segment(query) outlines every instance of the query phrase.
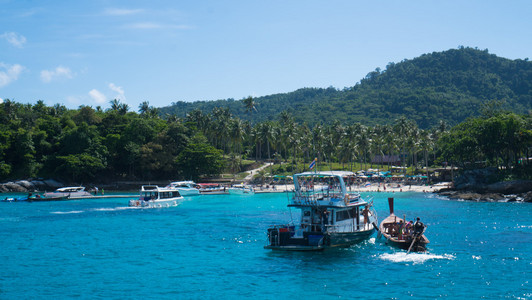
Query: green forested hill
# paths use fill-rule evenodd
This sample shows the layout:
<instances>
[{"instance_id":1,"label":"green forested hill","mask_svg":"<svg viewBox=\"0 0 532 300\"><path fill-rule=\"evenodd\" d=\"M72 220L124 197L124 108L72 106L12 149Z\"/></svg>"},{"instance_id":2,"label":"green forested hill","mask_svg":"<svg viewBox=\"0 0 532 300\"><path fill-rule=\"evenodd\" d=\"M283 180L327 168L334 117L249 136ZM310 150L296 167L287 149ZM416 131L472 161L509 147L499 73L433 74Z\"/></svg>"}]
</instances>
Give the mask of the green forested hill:
<instances>
[{"instance_id":1,"label":"green forested hill","mask_svg":"<svg viewBox=\"0 0 532 300\"><path fill-rule=\"evenodd\" d=\"M164 114L174 114L181 118L196 108L209 113L216 107L228 107L232 114L244 120L250 120L254 123L277 118L280 111L288 110L298 122L306 122L311 126L317 123L329 123L335 120L345 123L359 122L366 125L389 124L399 117L404 116L416 122L420 128L429 128L435 126L441 119L453 126L471 116L477 116L484 105L495 100L504 109L518 113L526 113L532 110L532 63L525 59L511 60L499 57L484 50L461 47L442 52L436 52L396 63L389 63L383 71L378 68L370 73L353 87L340 90L331 87L326 89L316 88L303 88L290 93L278 94L254 98L256 111L248 113L242 100L237 101L232 99L212 101L186 102L177 102L160 110Z\"/></svg>"}]
</instances>

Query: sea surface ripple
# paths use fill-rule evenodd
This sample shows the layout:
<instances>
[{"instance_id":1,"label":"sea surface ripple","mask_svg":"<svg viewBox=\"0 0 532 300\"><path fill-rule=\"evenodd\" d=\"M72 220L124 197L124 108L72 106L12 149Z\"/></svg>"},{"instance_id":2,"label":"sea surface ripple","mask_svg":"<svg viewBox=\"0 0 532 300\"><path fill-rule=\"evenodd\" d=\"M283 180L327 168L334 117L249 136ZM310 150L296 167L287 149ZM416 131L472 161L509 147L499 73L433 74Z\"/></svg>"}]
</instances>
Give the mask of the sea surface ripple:
<instances>
[{"instance_id":1,"label":"sea surface ripple","mask_svg":"<svg viewBox=\"0 0 532 300\"><path fill-rule=\"evenodd\" d=\"M362 194L373 196L380 221L388 215L386 197L396 197L395 214L412 219L419 216L428 227L426 234L430 241L427 253L406 254L403 250L392 248L375 235L367 241L346 249L336 249L313 253L279 252L264 249L267 227L273 224L286 224L298 218L297 210L287 208L287 195L280 193L249 196L216 195L192 197L177 207L154 209L127 208L128 198L117 198L52 202L14 203L0 202L0 299L86 298L95 299L246 299L251 297L261 299L344 299L365 298L426 299L445 298L530 299L532 295L532 205L525 203L484 203L451 201L423 193L382 193Z\"/></svg>"}]
</instances>

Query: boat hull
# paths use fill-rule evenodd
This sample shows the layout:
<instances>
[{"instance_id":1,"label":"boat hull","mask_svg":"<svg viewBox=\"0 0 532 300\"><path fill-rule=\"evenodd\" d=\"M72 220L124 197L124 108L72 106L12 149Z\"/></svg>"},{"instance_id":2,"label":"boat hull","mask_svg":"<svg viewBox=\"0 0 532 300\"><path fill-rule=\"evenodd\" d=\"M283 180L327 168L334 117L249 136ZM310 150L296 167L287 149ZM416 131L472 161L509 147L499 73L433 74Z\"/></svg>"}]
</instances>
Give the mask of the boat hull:
<instances>
[{"instance_id":1,"label":"boat hull","mask_svg":"<svg viewBox=\"0 0 532 300\"><path fill-rule=\"evenodd\" d=\"M409 250L412 252L422 252L426 251L426 247L429 242L426 238L427 237L422 236L412 244L412 239L404 240L398 240L396 239L383 234L383 235L386 239L386 244L403 250Z\"/></svg>"},{"instance_id":2,"label":"boat hull","mask_svg":"<svg viewBox=\"0 0 532 300\"><path fill-rule=\"evenodd\" d=\"M354 232L342 233L330 233L330 242L328 247L349 247L356 244L368 239L375 232L375 228L371 228L373 229L367 230Z\"/></svg>"},{"instance_id":3,"label":"boat hull","mask_svg":"<svg viewBox=\"0 0 532 300\"><path fill-rule=\"evenodd\" d=\"M146 201L144 200L130 200L129 205L131 207L152 208L159 208L176 206L180 204L182 198L175 198L175 199L153 200Z\"/></svg>"},{"instance_id":4,"label":"boat hull","mask_svg":"<svg viewBox=\"0 0 532 300\"><path fill-rule=\"evenodd\" d=\"M217 189L215 190L200 190L200 195L213 195L228 194L228 191L223 189Z\"/></svg>"},{"instance_id":5,"label":"boat hull","mask_svg":"<svg viewBox=\"0 0 532 300\"><path fill-rule=\"evenodd\" d=\"M26 200L30 202L49 201L60 201L73 200L68 196L57 196L53 197L47 197L33 198L29 198Z\"/></svg>"},{"instance_id":6,"label":"boat hull","mask_svg":"<svg viewBox=\"0 0 532 300\"><path fill-rule=\"evenodd\" d=\"M375 232L375 228L372 227L371 229L354 232L334 232L330 233L316 232L304 232L302 237L295 237L294 232L289 230L284 232L276 228L272 228L268 229L269 244L263 248L267 249L285 251L320 251L329 248L346 248L367 240Z\"/></svg>"},{"instance_id":7,"label":"boat hull","mask_svg":"<svg viewBox=\"0 0 532 300\"><path fill-rule=\"evenodd\" d=\"M182 196L195 196L200 195L200 193L198 189L192 188L177 188L177 189Z\"/></svg>"}]
</instances>

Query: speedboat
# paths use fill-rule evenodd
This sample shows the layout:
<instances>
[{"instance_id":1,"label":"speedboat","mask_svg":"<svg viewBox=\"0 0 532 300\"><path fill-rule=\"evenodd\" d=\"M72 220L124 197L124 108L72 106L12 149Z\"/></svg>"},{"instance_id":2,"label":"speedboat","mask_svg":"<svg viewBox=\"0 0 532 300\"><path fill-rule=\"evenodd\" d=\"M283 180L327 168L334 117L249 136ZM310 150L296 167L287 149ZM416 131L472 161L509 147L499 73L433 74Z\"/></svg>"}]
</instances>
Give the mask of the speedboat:
<instances>
[{"instance_id":1,"label":"speedboat","mask_svg":"<svg viewBox=\"0 0 532 300\"><path fill-rule=\"evenodd\" d=\"M254 194L254 190L252 186L248 185L246 185L242 183L243 184L237 184L230 187L228 189L229 194L238 195L250 195Z\"/></svg>"},{"instance_id":2,"label":"speedboat","mask_svg":"<svg viewBox=\"0 0 532 300\"><path fill-rule=\"evenodd\" d=\"M227 194L228 192L226 188L220 184L216 183L199 183L197 184L199 187L199 191L201 195L208 195L223 194Z\"/></svg>"},{"instance_id":3,"label":"speedboat","mask_svg":"<svg viewBox=\"0 0 532 300\"><path fill-rule=\"evenodd\" d=\"M372 207L372 202L365 201L359 193L347 193L344 177L353 176L353 172L339 171L331 171L329 172L307 172L294 175L294 183L295 187L294 194L287 207L301 209L301 214L299 222L295 224L274 225L268 228L268 243L264 248L275 250L313 251L336 247L347 247L368 239L375 231L377 227L377 216L375 211Z\"/></svg>"},{"instance_id":4,"label":"speedboat","mask_svg":"<svg viewBox=\"0 0 532 300\"><path fill-rule=\"evenodd\" d=\"M155 185L146 185L141 187L139 199L129 200L129 206L132 207L157 208L176 206L184 199L181 195L178 190L171 188L162 188Z\"/></svg>"},{"instance_id":5,"label":"speedboat","mask_svg":"<svg viewBox=\"0 0 532 300\"><path fill-rule=\"evenodd\" d=\"M200 195L199 187L192 181L175 181L177 182L172 182L166 187L177 189L182 196L189 196Z\"/></svg>"},{"instance_id":6,"label":"speedboat","mask_svg":"<svg viewBox=\"0 0 532 300\"><path fill-rule=\"evenodd\" d=\"M63 200L93 197L93 195L85 190L85 187L79 186L75 187L65 187L56 189L54 192L49 192L45 193L43 197L36 199L32 199L32 201L44 201Z\"/></svg>"},{"instance_id":7,"label":"speedboat","mask_svg":"<svg viewBox=\"0 0 532 300\"><path fill-rule=\"evenodd\" d=\"M26 201L30 198L26 196L27 197L7 197L3 199L0 199L0 201L5 202L15 202Z\"/></svg>"},{"instance_id":8,"label":"speedboat","mask_svg":"<svg viewBox=\"0 0 532 300\"><path fill-rule=\"evenodd\" d=\"M415 223L411 222L407 222L405 218L397 217L394 213L394 198L388 198L390 214L387 218L382 221L379 228L380 234L386 238L386 243L390 245L404 250L418 252L426 251L426 246L429 242L424 233L427 227L418 221Z\"/></svg>"}]
</instances>

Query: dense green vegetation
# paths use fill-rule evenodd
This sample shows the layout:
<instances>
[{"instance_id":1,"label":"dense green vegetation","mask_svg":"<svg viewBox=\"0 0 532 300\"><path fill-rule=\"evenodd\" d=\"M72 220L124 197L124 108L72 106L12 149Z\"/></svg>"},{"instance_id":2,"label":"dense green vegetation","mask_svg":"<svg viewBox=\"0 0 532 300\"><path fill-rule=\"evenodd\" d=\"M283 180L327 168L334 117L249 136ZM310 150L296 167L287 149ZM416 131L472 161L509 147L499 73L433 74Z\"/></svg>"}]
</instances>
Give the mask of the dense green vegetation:
<instances>
[{"instance_id":1,"label":"dense green vegetation","mask_svg":"<svg viewBox=\"0 0 532 300\"><path fill-rule=\"evenodd\" d=\"M121 180L147 180L196 179L225 172L235 174L242 172L244 159L259 161L268 160L283 164L269 170L279 173L290 173L304 170L304 166L316 157L322 167L328 165L350 170L372 167L375 156L395 157L413 173L421 173L429 167L445 164L463 167L492 166L504 171L506 177L531 178L532 166L527 159L532 148L532 120L531 116L532 66L527 60L506 60L472 48L461 48L388 65L386 70L372 72L355 87L339 91L335 89L302 89L292 93L256 98L249 97L240 101L231 100L177 104L169 108L154 108L144 101L135 113L118 100L111 101L111 108L107 110L85 106L70 110L58 104L50 108L40 101L33 105L4 100L0 105L0 179L16 179L34 177L50 177L76 183ZM168 114L177 109L178 115Z\"/></svg>"},{"instance_id":2,"label":"dense green vegetation","mask_svg":"<svg viewBox=\"0 0 532 300\"><path fill-rule=\"evenodd\" d=\"M188 128L180 121L173 119L164 120L160 118L156 108L151 107L145 102L139 108L139 113L129 112L129 106L114 100L108 112L82 105L78 110L69 110L62 106L46 107L41 100L34 105L26 105L6 100L0 106L0 178L25 178L38 176L59 178L71 182L78 182L132 179L148 180L153 179L196 178L201 174L219 174L223 168L222 152L208 143L205 138L195 130Z\"/></svg>"},{"instance_id":3,"label":"dense green vegetation","mask_svg":"<svg viewBox=\"0 0 532 300\"><path fill-rule=\"evenodd\" d=\"M366 169L372 166L375 155L385 155L399 157L402 165L411 169L413 173L422 173L424 168L446 162L464 167L475 166L478 162L508 170L517 170L521 177L531 176L530 164L522 157L528 157L532 144L532 119L530 115L520 115L502 111L496 106L485 106L481 117L469 119L449 130L444 122L429 130L421 129L411 120L401 117L389 125L366 126L359 123L345 124L336 121L328 125L315 124L312 128L305 123L298 123L290 113L282 112L278 121L265 121L253 125L234 116L225 108L215 108L209 115L195 109L183 119L173 118L161 119L156 109L143 102L138 113L128 112L130 108L114 99L111 109L104 111L85 106L71 111L59 105L48 107L40 101L34 105L22 104L6 100L0 106L0 178L52 177L77 183L114 180L197 179L203 176L220 174L224 170L234 174L242 171L242 159L268 160L284 164L273 169L278 173L303 171L300 166L317 157L321 166L336 164L346 170ZM253 112L254 102L251 98L247 103L247 110Z\"/></svg>"},{"instance_id":4,"label":"dense green vegetation","mask_svg":"<svg viewBox=\"0 0 532 300\"><path fill-rule=\"evenodd\" d=\"M205 113L209 113L216 107L228 108L231 113L241 119L256 123L276 120L280 112L285 110L292 114L296 122L301 123L305 122L310 126L317 124L329 124L336 120L343 124L360 123L369 126L392 124L394 120L403 116L413 121L422 129L434 128L442 120L453 126L472 116L479 116L479 111L482 105L492 100L500 100L504 109L519 114L525 114L532 109L532 63L525 59L510 60L491 54L486 50L461 47L442 52L436 52L397 63L389 63L385 70L375 69L353 87L338 90L331 87L326 89L316 88L305 88L290 93L278 94L255 98L255 108L251 114L242 100L236 101L232 99L214 101L176 102L168 107L161 108L162 113L184 117L193 110L198 109Z\"/></svg>"}]
</instances>

